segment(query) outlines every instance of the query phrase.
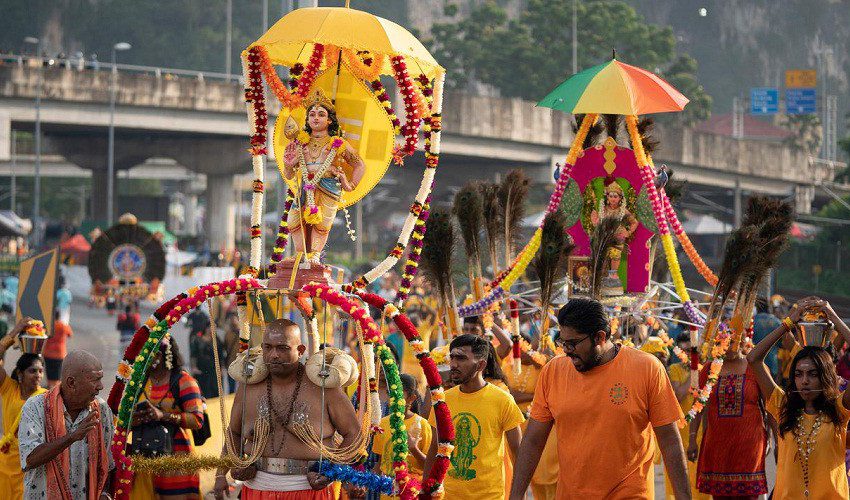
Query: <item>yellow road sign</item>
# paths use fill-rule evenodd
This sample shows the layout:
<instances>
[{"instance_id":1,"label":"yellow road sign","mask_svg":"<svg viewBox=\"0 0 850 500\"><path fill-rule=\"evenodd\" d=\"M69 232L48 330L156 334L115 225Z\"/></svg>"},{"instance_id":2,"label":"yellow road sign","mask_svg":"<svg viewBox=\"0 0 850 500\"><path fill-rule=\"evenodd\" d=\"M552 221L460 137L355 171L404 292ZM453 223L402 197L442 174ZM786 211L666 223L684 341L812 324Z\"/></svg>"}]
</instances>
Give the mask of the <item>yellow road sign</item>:
<instances>
[{"instance_id":1,"label":"yellow road sign","mask_svg":"<svg viewBox=\"0 0 850 500\"><path fill-rule=\"evenodd\" d=\"M19 270L19 283L18 292L16 317L17 321L26 316L42 321L49 335L53 333L54 307L59 266L58 260L59 256L58 247L25 260L21 262Z\"/></svg>"},{"instance_id":2,"label":"yellow road sign","mask_svg":"<svg viewBox=\"0 0 850 500\"><path fill-rule=\"evenodd\" d=\"M808 69L804 70L785 70L785 88L813 88L817 86L817 71L812 69Z\"/></svg>"}]
</instances>

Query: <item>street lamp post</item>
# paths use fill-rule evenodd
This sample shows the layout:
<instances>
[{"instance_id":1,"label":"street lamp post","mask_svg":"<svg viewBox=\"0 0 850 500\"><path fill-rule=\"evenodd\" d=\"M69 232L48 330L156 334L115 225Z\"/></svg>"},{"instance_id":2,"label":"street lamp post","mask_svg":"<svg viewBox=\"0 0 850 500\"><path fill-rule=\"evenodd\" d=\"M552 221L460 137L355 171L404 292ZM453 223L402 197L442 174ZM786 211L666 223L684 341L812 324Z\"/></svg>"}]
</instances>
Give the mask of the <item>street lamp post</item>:
<instances>
[{"instance_id":1,"label":"street lamp post","mask_svg":"<svg viewBox=\"0 0 850 500\"><path fill-rule=\"evenodd\" d=\"M108 134L108 154L107 177L107 227L111 227L113 223L114 209L114 122L115 106L117 87L117 78L116 55L117 51L123 51L131 49L131 45L126 42L120 42L113 45L111 53L112 73L110 95L110 114Z\"/></svg>"},{"instance_id":2,"label":"street lamp post","mask_svg":"<svg viewBox=\"0 0 850 500\"><path fill-rule=\"evenodd\" d=\"M36 248L40 243L40 197L41 179L40 175L41 165L41 120L40 116L41 100L43 81L43 62L41 59L42 46L40 38L28 36L24 38L24 43L36 45L36 58L39 65L35 104L35 129L34 133L35 153L35 165L33 207L32 221L33 231L33 243Z\"/></svg>"}]
</instances>

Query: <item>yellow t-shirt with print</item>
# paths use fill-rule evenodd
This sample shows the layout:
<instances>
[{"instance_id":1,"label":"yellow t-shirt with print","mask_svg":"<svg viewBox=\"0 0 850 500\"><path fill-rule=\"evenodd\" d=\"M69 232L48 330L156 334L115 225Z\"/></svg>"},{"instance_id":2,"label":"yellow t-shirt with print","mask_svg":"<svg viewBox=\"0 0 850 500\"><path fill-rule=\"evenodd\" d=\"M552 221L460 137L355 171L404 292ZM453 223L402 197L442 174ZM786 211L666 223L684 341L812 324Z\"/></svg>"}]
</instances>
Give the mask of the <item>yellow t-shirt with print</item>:
<instances>
[{"instance_id":1,"label":"yellow t-shirt with print","mask_svg":"<svg viewBox=\"0 0 850 500\"><path fill-rule=\"evenodd\" d=\"M383 431L380 433L376 433L374 437L372 446L373 452L381 456L380 467L382 473L390 476L394 475L392 464L393 455L392 450L391 429L389 421L389 416L382 418L379 426ZM414 414L410 417L405 419L404 423L408 433L415 436L417 433L420 438L417 448L425 454L427 454L431 443L432 435L432 429L427 420L418 414ZM421 477L423 472L422 467L418 466L414 458L408 453L407 461L411 475Z\"/></svg>"},{"instance_id":2,"label":"yellow t-shirt with print","mask_svg":"<svg viewBox=\"0 0 850 500\"><path fill-rule=\"evenodd\" d=\"M516 428L525 421L522 413L510 394L489 383L480 390L470 394L461 392L458 385L446 391L445 400L451 413L455 431L455 446L451 456L451 463L444 483L445 499L483 500L499 500L505 498L505 478L504 467L505 445L504 433ZM433 411L429 418L430 425L437 427Z\"/></svg>"}]
</instances>

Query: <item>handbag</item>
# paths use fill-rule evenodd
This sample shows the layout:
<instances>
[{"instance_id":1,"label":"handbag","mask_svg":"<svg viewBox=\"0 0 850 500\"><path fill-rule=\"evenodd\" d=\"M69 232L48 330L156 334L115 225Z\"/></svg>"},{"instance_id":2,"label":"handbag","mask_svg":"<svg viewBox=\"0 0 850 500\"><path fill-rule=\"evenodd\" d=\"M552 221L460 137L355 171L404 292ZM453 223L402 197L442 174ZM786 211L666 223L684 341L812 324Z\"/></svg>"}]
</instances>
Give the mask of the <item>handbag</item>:
<instances>
[{"instance_id":1,"label":"handbag","mask_svg":"<svg viewBox=\"0 0 850 500\"><path fill-rule=\"evenodd\" d=\"M133 437L131 445L131 453L152 458L160 456L172 454L175 426L158 422L149 422L132 428Z\"/></svg>"}]
</instances>

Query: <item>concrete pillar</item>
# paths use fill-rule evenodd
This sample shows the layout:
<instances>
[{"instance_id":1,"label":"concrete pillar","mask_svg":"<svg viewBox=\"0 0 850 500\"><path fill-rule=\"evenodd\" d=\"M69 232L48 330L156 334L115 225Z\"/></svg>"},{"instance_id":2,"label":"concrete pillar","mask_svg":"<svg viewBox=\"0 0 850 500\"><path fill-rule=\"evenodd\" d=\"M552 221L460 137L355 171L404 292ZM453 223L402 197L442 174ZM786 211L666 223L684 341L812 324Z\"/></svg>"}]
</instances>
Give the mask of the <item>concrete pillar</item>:
<instances>
[{"instance_id":1,"label":"concrete pillar","mask_svg":"<svg viewBox=\"0 0 850 500\"><path fill-rule=\"evenodd\" d=\"M207 175L205 226L211 252L215 253L221 250L231 250L235 248L236 226L235 222L236 204L234 189L234 177L231 173L221 175Z\"/></svg>"},{"instance_id":2,"label":"concrete pillar","mask_svg":"<svg viewBox=\"0 0 850 500\"><path fill-rule=\"evenodd\" d=\"M106 169L92 169L91 184L91 217L93 220L104 221L108 220L107 213L108 208L107 197L107 184L108 174ZM113 220L117 220L116 214L113 212ZM117 179L113 185L117 187Z\"/></svg>"},{"instance_id":3,"label":"concrete pillar","mask_svg":"<svg viewBox=\"0 0 850 500\"><path fill-rule=\"evenodd\" d=\"M13 138L11 124L11 119L9 113L0 113L0 161L8 161L11 157L11 142Z\"/></svg>"}]
</instances>

